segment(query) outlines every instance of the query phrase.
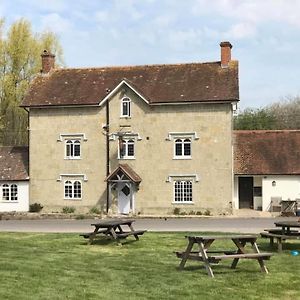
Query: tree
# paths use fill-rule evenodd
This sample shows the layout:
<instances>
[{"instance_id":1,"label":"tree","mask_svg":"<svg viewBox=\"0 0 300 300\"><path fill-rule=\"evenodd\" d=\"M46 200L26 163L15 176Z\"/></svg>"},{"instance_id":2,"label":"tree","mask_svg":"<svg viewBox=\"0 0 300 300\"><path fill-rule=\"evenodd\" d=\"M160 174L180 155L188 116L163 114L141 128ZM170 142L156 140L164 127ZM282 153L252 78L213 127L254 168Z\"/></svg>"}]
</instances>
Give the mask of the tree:
<instances>
[{"instance_id":1,"label":"tree","mask_svg":"<svg viewBox=\"0 0 300 300\"><path fill-rule=\"evenodd\" d=\"M288 97L285 99L279 102L272 104L267 107L268 111L273 115L276 120L276 129L300 129L300 96L295 96L297 97Z\"/></svg>"},{"instance_id":2,"label":"tree","mask_svg":"<svg viewBox=\"0 0 300 300\"><path fill-rule=\"evenodd\" d=\"M276 119L275 117L269 110L264 108L256 109L247 108L234 118L234 129L239 130L260 130L275 129L276 127Z\"/></svg>"},{"instance_id":3,"label":"tree","mask_svg":"<svg viewBox=\"0 0 300 300\"><path fill-rule=\"evenodd\" d=\"M62 64L62 49L57 38L53 32L44 32L37 34L32 33L31 25L26 19L20 19L11 25L6 35L4 28L4 21L0 20L0 143L3 145L28 145L28 133L27 135L28 120L27 112L19 106L31 82L41 69L41 52L46 49L55 54L59 63Z\"/></svg>"},{"instance_id":4,"label":"tree","mask_svg":"<svg viewBox=\"0 0 300 300\"><path fill-rule=\"evenodd\" d=\"M274 129L278 130L289 129L300 129L300 95L295 97L287 97L287 98L269 105L265 107L257 109L247 108L237 115L234 119L234 129L239 130L270 130Z\"/></svg>"}]
</instances>

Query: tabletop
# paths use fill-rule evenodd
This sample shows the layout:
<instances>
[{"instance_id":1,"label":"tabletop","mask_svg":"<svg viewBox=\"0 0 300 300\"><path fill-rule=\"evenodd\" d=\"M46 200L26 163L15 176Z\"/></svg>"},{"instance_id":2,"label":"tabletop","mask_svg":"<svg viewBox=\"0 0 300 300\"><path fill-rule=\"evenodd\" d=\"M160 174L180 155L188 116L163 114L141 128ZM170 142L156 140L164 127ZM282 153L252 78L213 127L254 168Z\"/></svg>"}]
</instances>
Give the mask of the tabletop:
<instances>
[{"instance_id":1,"label":"tabletop","mask_svg":"<svg viewBox=\"0 0 300 300\"><path fill-rule=\"evenodd\" d=\"M300 229L300 222L296 221L283 221L279 222L275 222L274 224L279 227L299 227Z\"/></svg>"},{"instance_id":2,"label":"tabletop","mask_svg":"<svg viewBox=\"0 0 300 300\"><path fill-rule=\"evenodd\" d=\"M92 226L103 227L108 227L122 225L126 225L131 224L136 220L132 219L113 219L109 220L105 220L95 223L91 224Z\"/></svg>"},{"instance_id":3,"label":"tabletop","mask_svg":"<svg viewBox=\"0 0 300 300\"><path fill-rule=\"evenodd\" d=\"M236 239L242 240L253 239L257 239L258 236L256 235L221 235L203 236L193 236L189 235L191 236L185 236L188 238L199 240L203 240L203 241L208 240L212 240L233 239L231 240Z\"/></svg>"}]
</instances>

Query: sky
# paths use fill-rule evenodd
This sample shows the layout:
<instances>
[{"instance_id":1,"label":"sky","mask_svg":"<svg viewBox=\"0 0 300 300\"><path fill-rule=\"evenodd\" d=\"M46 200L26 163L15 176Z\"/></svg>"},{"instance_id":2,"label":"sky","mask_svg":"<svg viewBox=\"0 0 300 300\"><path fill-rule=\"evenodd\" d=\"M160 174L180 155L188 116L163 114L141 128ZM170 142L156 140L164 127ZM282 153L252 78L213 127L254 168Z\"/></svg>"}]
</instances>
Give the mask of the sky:
<instances>
[{"instance_id":1,"label":"sky","mask_svg":"<svg viewBox=\"0 0 300 300\"><path fill-rule=\"evenodd\" d=\"M257 108L300 95L300 0L105 0L0 0L0 16L5 18L6 26L23 17L30 21L34 32L49 30L57 34L63 48L65 65L69 67L91 67L199 62L216 61L220 60L220 41L229 41L233 44L232 58L239 60L240 74L240 108Z\"/></svg>"}]
</instances>

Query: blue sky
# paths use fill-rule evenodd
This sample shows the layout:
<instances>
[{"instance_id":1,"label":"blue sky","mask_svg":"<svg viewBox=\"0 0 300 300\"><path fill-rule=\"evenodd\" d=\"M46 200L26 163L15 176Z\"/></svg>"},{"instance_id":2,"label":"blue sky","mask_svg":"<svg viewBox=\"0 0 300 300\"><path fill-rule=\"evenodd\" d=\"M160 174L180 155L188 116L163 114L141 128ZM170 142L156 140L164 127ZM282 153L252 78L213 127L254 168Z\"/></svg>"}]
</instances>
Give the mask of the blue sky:
<instances>
[{"instance_id":1,"label":"blue sky","mask_svg":"<svg viewBox=\"0 0 300 300\"><path fill-rule=\"evenodd\" d=\"M228 40L233 44L232 57L240 61L240 107L261 107L288 97L300 95L300 0L155 0L28 0L0 0L0 16L5 17L7 26L23 16L30 21L34 31L51 30L57 34L63 47L66 67L91 67L117 65L129 65L215 61L220 59L219 41Z\"/></svg>"}]
</instances>

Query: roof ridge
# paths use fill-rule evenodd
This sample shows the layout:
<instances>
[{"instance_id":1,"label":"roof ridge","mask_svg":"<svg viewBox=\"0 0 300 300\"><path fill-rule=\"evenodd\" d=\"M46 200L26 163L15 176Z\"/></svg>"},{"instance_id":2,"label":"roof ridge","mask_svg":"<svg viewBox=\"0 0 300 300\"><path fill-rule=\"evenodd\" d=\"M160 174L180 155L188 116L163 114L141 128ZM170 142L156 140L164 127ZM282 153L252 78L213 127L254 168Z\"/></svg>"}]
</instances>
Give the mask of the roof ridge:
<instances>
[{"instance_id":1,"label":"roof ridge","mask_svg":"<svg viewBox=\"0 0 300 300\"><path fill-rule=\"evenodd\" d=\"M89 70L108 69L128 69L128 68L132 69L136 68L153 67L171 66L175 66L198 65L216 64L220 64L220 61L213 61L209 62L191 62L183 63L157 64L153 64L133 65L123 65L109 66L89 67L69 67L63 68L53 69L53 72L57 71L72 70ZM237 60L233 60L230 62L237 62Z\"/></svg>"}]
</instances>

